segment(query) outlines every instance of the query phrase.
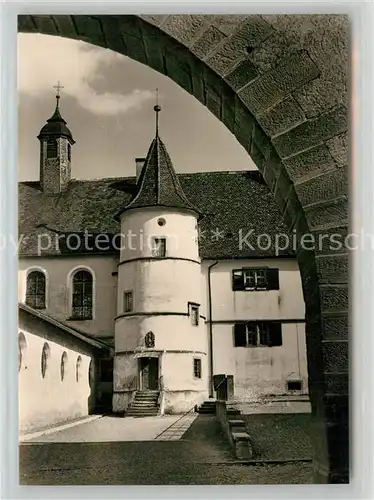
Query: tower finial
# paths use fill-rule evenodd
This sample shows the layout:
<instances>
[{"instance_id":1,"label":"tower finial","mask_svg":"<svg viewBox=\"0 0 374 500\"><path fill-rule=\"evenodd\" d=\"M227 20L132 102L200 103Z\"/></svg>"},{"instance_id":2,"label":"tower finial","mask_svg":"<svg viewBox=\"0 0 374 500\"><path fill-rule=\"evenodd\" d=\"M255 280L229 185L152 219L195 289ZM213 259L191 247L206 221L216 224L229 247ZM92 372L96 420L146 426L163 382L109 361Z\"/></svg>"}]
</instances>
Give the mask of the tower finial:
<instances>
[{"instance_id":1,"label":"tower finial","mask_svg":"<svg viewBox=\"0 0 374 500\"><path fill-rule=\"evenodd\" d=\"M158 103L158 88L156 88L156 105L154 106L154 110L156 113L156 137L158 137L159 121L159 113L161 110L161 108Z\"/></svg>"},{"instance_id":2,"label":"tower finial","mask_svg":"<svg viewBox=\"0 0 374 500\"><path fill-rule=\"evenodd\" d=\"M64 86L58 80L57 85L53 86L54 89L56 89L56 93L57 107L58 108L60 96L60 90L64 88Z\"/></svg>"}]
</instances>

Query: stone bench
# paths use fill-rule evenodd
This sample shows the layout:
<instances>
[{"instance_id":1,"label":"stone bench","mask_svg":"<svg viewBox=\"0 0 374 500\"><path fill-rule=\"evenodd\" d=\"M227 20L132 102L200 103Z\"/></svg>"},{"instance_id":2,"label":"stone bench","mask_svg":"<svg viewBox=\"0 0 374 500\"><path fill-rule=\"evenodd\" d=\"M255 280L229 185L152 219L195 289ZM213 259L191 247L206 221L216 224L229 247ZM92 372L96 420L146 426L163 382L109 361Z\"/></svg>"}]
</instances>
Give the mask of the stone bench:
<instances>
[{"instance_id":1,"label":"stone bench","mask_svg":"<svg viewBox=\"0 0 374 500\"><path fill-rule=\"evenodd\" d=\"M247 432L243 431L233 431L232 436L236 457L240 460L247 460L252 458L253 454L252 446L251 445L250 438Z\"/></svg>"}]
</instances>

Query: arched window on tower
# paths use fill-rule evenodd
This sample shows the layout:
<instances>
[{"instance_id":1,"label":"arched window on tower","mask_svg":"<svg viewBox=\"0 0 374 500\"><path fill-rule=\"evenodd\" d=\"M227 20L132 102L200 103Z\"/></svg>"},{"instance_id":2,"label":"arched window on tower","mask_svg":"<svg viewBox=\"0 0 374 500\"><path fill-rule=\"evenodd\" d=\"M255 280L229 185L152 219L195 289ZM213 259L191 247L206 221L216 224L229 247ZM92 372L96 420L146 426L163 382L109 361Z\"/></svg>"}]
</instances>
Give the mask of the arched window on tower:
<instances>
[{"instance_id":1,"label":"arched window on tower","mask_svg":"<svg viewBox=\"0 0 374 500\"><path fill-rule=\"evenodd\" d=\"M57 143L56 139L49 139L47 142L47 158L57 158Z\"/></svg>"},{"instance_id":2,"label":"arched window on tower","mask_svg":"<svg viewBox=\"0 0 374 500\"><path fill-rule=\"evenodd\" d=\"M72 282L72 319L83 320L89 320L93 318L93 275L87 270L79 270L73 275Z\"/></svg>"},{"instance_id":3,"label":"arched window on tower","mask_svg":"<svg viewBox=\"0 0 374 500\"><path fill-rule=\"evenodd\" d=\"M35 309L44 309L46 306L46 281L45 274L41 271L32 271L27 275L26 294L26 304L31 307Z\"/></svg>"},{"instance_id":4,"label":"arched window on tower","mask_svg":"<svg viewBox=\"0 0 374 500\"><path fill-rule=\"evenodd\" d=\"M68 151L67 149L68 153L68 160L70 163L71 159L71 145L72 144L68 143Z\"/></svg>"}]
</instances>

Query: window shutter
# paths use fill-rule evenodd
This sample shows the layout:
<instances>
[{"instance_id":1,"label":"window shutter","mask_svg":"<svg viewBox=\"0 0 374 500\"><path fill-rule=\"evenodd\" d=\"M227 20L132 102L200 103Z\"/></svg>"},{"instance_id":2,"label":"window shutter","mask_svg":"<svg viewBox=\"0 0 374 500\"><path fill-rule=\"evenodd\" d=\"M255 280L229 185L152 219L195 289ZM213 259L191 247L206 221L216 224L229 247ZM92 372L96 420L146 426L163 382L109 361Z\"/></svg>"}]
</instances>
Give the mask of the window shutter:
<instances>
[{"instance_id":1,"label":"window shutter","mask_svg":"<svg viewBox=\"0 0 374 500\"><path fill-rule=\"evenodd\" d=\"M279 269L275 269L269 268L267 270L267 289L270 290L279 290Z\"/></svg>"},{"instance_id":2,"label":"window shutter","mask_svg":"<svg viewBox=\"0 0 374 500\"><path fill-rule=\"evenodd\" d=\"M246 347L246 325L243 323L238 323L234 325L234 346L237 347Z\"/></svg>"},{"instance_id":3,"label":"window shutter","mask_svg":"<svg viewBox=\"0 0 374 500\"><path fill-rule=\"evenodd\" d=\"M282 325L279 321L275 323L270 323L270 337L269 346L282 346Z\"/></svg>"},{"instance_id":4,"label":"window shutter","mask_svg":"<svg viewBox=\"0 0 374 500\"><path fill-rule=\"evenodd\" d=\"M244 279L242 270L233 270L232 273L232 286L234 291L241 290L245 289L244 288Z\"/></svg>"}]
</instances>

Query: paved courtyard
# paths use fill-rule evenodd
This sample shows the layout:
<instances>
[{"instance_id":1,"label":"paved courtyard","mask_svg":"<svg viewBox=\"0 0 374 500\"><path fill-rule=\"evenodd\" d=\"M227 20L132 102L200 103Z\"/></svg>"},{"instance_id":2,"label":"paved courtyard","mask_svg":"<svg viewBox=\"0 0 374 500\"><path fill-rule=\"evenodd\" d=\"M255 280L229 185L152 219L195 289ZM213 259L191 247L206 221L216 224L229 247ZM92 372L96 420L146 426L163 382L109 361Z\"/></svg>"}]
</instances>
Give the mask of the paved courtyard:
<instances>
[{"instance_id":1,"label":"paved courtyard","mask_svg":"<svg viewBox=\"0 0 374 500\"><path fill-rule=\"evenodd\" d=\"M124 418L113 416L106 416L90 422L84 422L70 428L44 435L39 436L29 440L26 442L33 443L71 443L110 442L133 441L148 441L156 439L179 439L191 424L196 417L196 414L183 416L182 419L180 415L172 415L141 418L128 417Z\"/></svg>"},{"instance_id":2,"label":"paved courtyard","mask_svg":"<svg viewBox=\"0 0 374 500\"><path fill-rule=\"evenodd\" d=\"M151 417L143 419L117 418L107 417L45 437L42 443L39 438L20 445L20 484L57 485L180 485L197 484L207 485L232 484L299 484L310 483L312 479L312 464L302 462L272 465L242 465L237 463L215 417L210 415L201 415L187 418L184 423L176 417ZM125 427L135 437L143 429L144 435L149 436L149 440L128 440L124 432ZM106 439L96 434L99 429L106 432ZM117 434L117 440L113 439Z\"/></svg>"}]
</instances>

